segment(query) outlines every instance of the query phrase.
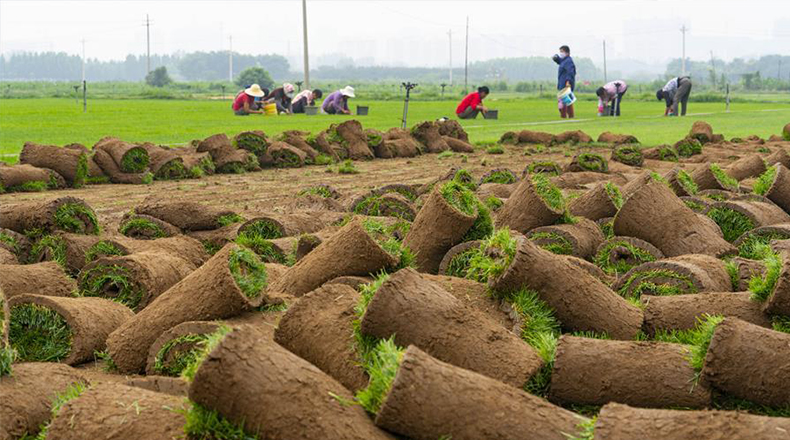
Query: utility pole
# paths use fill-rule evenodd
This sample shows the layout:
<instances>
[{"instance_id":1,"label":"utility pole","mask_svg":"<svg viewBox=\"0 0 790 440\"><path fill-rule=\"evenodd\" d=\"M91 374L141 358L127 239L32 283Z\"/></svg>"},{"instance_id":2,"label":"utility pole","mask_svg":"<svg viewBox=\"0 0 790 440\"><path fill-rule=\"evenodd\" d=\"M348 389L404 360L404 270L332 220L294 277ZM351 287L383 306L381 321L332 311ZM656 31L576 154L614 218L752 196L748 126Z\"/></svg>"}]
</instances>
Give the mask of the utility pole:
<instances>
[{"instance_id":1,"label":"utility pole","mask_svg":"<svg viewBox=\"0 0 790 440\"><path fill-rule=\"evenodd\" d=\"M308 40L307 23L306 0L302 0L303 20L303 33L304 55L304 79L305 89L310 89L309 72Z\"/></svg>"},{"instance_id":2,"label":"utility pole","mask_svg":"<svg viewBox=\"0 0 790 440\"><path fill-rule=\"evenodd\" d=\"M83 112L85 113L87 110L86 80L85 73L85 40L83 39L81 40L82 46L82 78L83 100Z\"/></svg>"},{"instance_id":3,"label":"utility pole","mask_svg":"<svg viewBox=\"0 0 790 440\"><path fill-rule=\"evenodd\" d=\"M233 57L232 40L232 36L233 35L229 36L229 82L233 82Z\"/></svg>"},{"instance_id":4,"label":"utility pole","mask_svg":"<svg viewBox=\"0 0 790 440\"><path fill-rule=\"evenodd\" d=\"M449 84L452 85L453 81L453 74L452 53L452 29L450 29L448 33L449 39Z\"/></svg>"},{"instance_id":5,"label":"utility pole","mask_svg":"<svg viewBox=\"0 0 790 440\"><path fill-rule=\"evenodd\" d=\"M468 93L468 54L469 32L469 18L467 15L466 24L466 35L465 54L464 83L464 93Z\"/></svg>"},{"instance_id":6,"label":"utility pole","mask_svg":"<svg viewBox=\"0 0 790 440\"><path fill-rule=\"evenodd\" d=\"M150 54L150 23L149 16L150 15L146 14L146 22L147 44L147 73L151 73Z\"/></svg>"},{"instance_id":7,"label":"utility pole","mask_svg":"<svg viewBox=\"0 0 790 440\"><path fill-rule=\"evenodd\" d=\"M716 85L716 75L714 57L712 49L710 52L711 60L712 77L712 81L714 89L715 89Z\"/></svg>"},{"instance_id":8,"label":"utility pole","mask_svg":"<svg viewBox=\"0 0 790 440\"><path fill-rule=\"evenodd\" d=\"M686 47L685 40L685 36L688 29L686 28L685 24L681 27L682 37L682 61L681 59L682 65L682 76L686 76L686 64L685 45Z\"/></svg>"},{"instance_id":9,"label":"utility pole","mask_svg":"<svg viewBox=\"0 0 790 440\"><path fill-rule=\"evenodd\" d=\"M606 78L606 40L603 40L603 81L605 85L607 83Z\"/></svg>"},{"instance_id":10,"label":"utility pole","mask_svg":"<svg viewBox=\"0 0 790 440\"><path fill-rule=\"evenodd\" d=\"M778 70L777 79L781 81L781 69L782 59L780 54L778 62Z\"/></svg>"}]
</instances>

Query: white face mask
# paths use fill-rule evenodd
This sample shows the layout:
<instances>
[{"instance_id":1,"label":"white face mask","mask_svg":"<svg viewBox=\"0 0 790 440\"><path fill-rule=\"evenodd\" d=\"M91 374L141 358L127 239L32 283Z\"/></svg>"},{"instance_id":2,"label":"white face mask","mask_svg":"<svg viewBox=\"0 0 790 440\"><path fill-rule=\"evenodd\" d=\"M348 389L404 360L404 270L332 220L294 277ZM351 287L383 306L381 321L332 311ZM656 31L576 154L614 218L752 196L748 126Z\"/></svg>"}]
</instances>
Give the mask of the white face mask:
<instances>
[{"instance_id":1,"label":"white face mask","mask_svg":"<svg viewBox=\"0 0 790 440\"><path fill-rule=\"evenodd\" d=\"M567 57L567 54L563 52L560 52L559 55L560 58L563 59Z\"/></svg>"}]
</instances>

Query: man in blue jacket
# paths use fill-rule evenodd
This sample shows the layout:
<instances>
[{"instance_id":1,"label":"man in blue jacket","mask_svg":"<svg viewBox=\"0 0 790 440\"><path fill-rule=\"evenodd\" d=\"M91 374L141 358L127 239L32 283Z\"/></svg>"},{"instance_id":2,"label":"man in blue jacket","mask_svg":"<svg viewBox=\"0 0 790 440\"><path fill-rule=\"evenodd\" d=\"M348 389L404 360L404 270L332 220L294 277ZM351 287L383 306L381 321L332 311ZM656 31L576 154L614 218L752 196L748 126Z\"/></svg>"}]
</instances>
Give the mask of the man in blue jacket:
<instances>
[{"instance_id":1,"label":"man in blue jacket","mask_svg":"<svg viewBox=\"0 0 790 440\"><path fill-rule=\"evenodd\" d=\"M570 55L570 48L566 45L560 46L560 51L558 55L554 55L553 61L559 65L558 70L558 82L557 87L558 91L570 86L573 91L575 88L575 82L576 70L575 65ZM574 118L574 110L573 105L565 105L562 101L558 99L558 107L562 118Z\"/></svg>"}]
</instances>

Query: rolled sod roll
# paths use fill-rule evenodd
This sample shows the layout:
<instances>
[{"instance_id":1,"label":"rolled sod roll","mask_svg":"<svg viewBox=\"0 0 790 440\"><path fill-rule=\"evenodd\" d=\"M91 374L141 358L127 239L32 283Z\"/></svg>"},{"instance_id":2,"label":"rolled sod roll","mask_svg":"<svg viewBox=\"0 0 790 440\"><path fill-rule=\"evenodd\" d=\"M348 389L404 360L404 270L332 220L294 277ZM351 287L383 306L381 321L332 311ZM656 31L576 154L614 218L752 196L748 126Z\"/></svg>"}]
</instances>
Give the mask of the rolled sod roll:
<instances>
[{"instance_id":1,"label":"rolled sod roll","mask_svg":"<svg viewBox=\"0 0 790 440\"><path fill-rule=\"evenodd\" d=\"M178 377L187 365L195 360L200 353L205 342L210 334L216 332L222 324L215 321L189 321L177 325L163 333L156 340L149 349L146 365L146 375L174 376Z\"/></svg>"},{"instance_id":2,"label":"rolled sod roll","mask_svg":"<svg viewBox=\"0 0 790 440\"><path fill-rule=\"evenodd\" d=\"M360 122L355 120L349 120L335 126L334 128L338 136L344 140L343 145L346 149L348 153L348 158L355 160L368 160L374 158L373 152L368 145L367 138ZM438 133L438 127L436 132Z\"/></svg>"},{"instance_id":3,"label":"rolled sod roll","mask_svg":"<svg viewBox=\"0 0 790 440\"><path fill-rule=\"evenodd\" d=\"M262 438L317 439L391 439L391 436L376 428L360 406L342 403L353 401L353 395L338 382L307 361L292 353L252 328L247 327L229 333L202 362L189 389L189 398L195 403L214 410L235 424L243 423L246 433Z\"/></svg>"},{"instance_id":4,"label":"rolled sod roll","mask_svg":"<svg viewBox=\"0 0 790 440\"><path fill-rule=\"evenodd\" d=\"M608 173L609 168L608 165L608 161L600 154L590 152L586 152L575 155L571 160L571 162L566 165L564 171L569 172L581 172L586 171L602 173Z\"/></svg>"},{"instance_id":5,"label":"rolled sod roll","mask_svg":"<svg viewBox=\"0 0 790 440\"><path fill-rule=\"evenodd\" d=\"M612 160L627 165L637 167L641 167L644 162L644 157L639 147L633 146L617 146L613 148L610 158Z\"/></svg>"},{"instance_id":6,"label":"rolled sod roll","mask_svg":"<svg viewBox=\"0 0 790 440\"><path fill-rule=\"evenodd\" d=\"M465 278L472 255L478 251L482 242L479 239L467 242L461 243L452 247L445 255L439 265L438 274Z\"/></svg>"},{"instance_id":7,"label":"rolled sod roll","mask_svg":"<svg viewBox=\"0 0 790 440\"><path fill-rule=\"evenodd\" d=\"M98 149L94 149L92 160L98 167L101 171L101 174L107 177L110 182L118 184L145 184L150 183L153 179L153 175L144 170L140 172L123 172L107 150ZM98 179L103 180L95 171L89 171L89 179Z\"/></svg>"},{"instance_id":8,"label":"rolled sod roll","mask_svg":"<svg viewBox=\"0 0 790 440\"><path fill-rule=\"evenodd\" d=\"M99 298L56 297L40 295L23 294L9 298L10 318L9 340L18 353L21 361L38 361L61 362L71 365L75 365L94 358L95 351L103 351L109 334L134 315L129 309L117 303Z\"/></svg>"},{"instance_id":9,"label":"rolled sod roll","mask_svg":"<svg viewBox=\"0 0 790 440\"><path fill-rule=\"evenodd\" d=\"M101 150L108 154L119 169L121 173L142 173L148 170L150 161L148 153L144 147L115 138L108 137L100 140L93 148L94 151Z\"/></svg>"},{"instance_id":10,"label":"rolled sod roll","mask_svg":"<svg viewBox=\"0 0 790 440\"><path fill-rule=\"evenodd\" d=\"M242 173L248 171L259 170L258 159L254 154L246 150L234 148L232 146L211 151L210 153L214 163L216 173L235 174Z\"/></svg>"},{"instance_id":11,"label":"rolled sod roll","mask_svg":"<svg viewBox=\"0 0 790 440\"><path fill-rule=\"evenodd\" d=\"M642 151L644 159L648 159L665 161L678 162L678 153L672 146L664 144L656 147L651 148L647 148Z\"/></svg>"},{"instance_id":12,"label":"rolled sod roll","mask_svg":"<svg viewBox=\"0 0 790 440\"><path fill-rule=\"evenodd\" d=\"M235 220L237 216L233 211L214 208L197 202L181 200L172 201L156 196L150 196L134 209L135 214L146 215L157 218L186 231L212 230L222 227L223 220Z\"/></svg>"},{"instance_id":13,"label":"rolled sod roll","mask_svg":"<svg viewBox=\"0 0 790 440\"><path fill-rule=\"evenodd\" d=\"M643 296L641 299L645 306L644 310L645 318L643 329L648 335L653 335L658 331L688 330L693 329L704 315L722 315L726 317L734 317L764 327L771 328L771 317L763 312L761 303L750 298L751 292L710 292L705 294L693 294L670 296Z\"/></svg>"},{"instance_id":14,"label":"rolled sod roll","mask_svg":"<svg viewBox=\"0 0 790 440\"><path fill-rule=\"evenodd\" d=\"M207 261L210 257L201 243L195 239L185 235L178 235L171 237L161 238L154 240L139 240L123 236L106 237L87 250L85 257L86 264L102 257L117 255L128 255L134 253L149 251L162 251L176 255L198 267Z\"/></svg>"},{"instance_id":15,"label":"rolled sod roll","mask_svg":"<svg viewBox=\"0 0 790 440\"><path fill-rule=\"evenodd\" d=\"M188 383L179 377L153 376L145 376L131 379L125 382L125 385L144 389L150 391L167 394L173 396L186 397L188 392Z\"/></svg>"},{"instance_id":16,"label":"rolled sod roll","mask_svg":"<svg viewBox=\"0 0 790 440\"><path fill-rule=\"evenodd\" d=\"M416 215L415 209L411 201L403 195L395 192L391 192L378 195L369 195L361 197L351 204L351 211L362 215L383 216L389 216L404 219L408 221L413 221Z\"/></svg>"},{"instance_id":17,"label":"rolled sod roll","mask_svg":"<svg viewBox=\"0 0 790 440\"><path fill-rule=\"evenodd\" d=\"M300 150L306 154L308 161L313 162L321 153L310 145L304 138L310 135L310 132L297 131L296 130L283 132L280 136L282 141Z\"/></svg>"},{"instance_id":18,"label":"rolled sod roll","mask_svg":"<svg viewBox=\"0 0 790 440\"><path fill-rule=\"evenodd\" d=\"M736 253L736 249L722 238L712 225L703 221L674 194L665 184L653 182L643 186L627 199L615 218L613 228L616 235L640 238L652 244L666 256L671 257L687 254L704 254L720 257Z\"/></svg>"},{"instance_id":19,"label":"rolled sod roll","mask_svg":"<svg viewBox=\"0 0 790 440\"><path fill-rule=\"evenodd\" d=\"M731 177L739 181L752 177L758 176L766 171L766 162L759 154L753 154L737 160L725 168L725 172Z\"/></svg>"},{"instance_id":20,"label":"rolled sod roll","mask_svg":"<svg viewBox=\"0 0 790 440\"><path fill-rule=\"evenodd\" d=\"M712 203L706 215L715 221L721 229L725 239L732 242L736 240L745 233L757 227L790 222L790 215L774 204L769 202L730 200Z\"/></svg>"},{"instance_id":21,"label":"rolled sod roll","mask_svg":"<svg viewBox=\"0 0 790 440\"><path fill-rule=\"evenodd\" d=\"M606 273L612 275L623 275L634 267L647 262L658 260L664 258L663 253L648 242L637 238L617 236L609 239L599 245L596 251L594 260L595 264L599 267Z\"/></svg>"},{"instance_id":22,"label":"rolled sod roll","mask_svg":"<svg viewBox=\"0 0 790 440\"><path fill-rule=\"evenodd\" d=\"M468 142L469 138L467 132L463 128L458 121L450 119L446 119L442 121L436 121L441 135Z\"/></svg>"},{"instance_id":23,"label":"rolled sod roll","mask_svg":"<svg viewBox=\"0 0 790 440\"><path fill-rule=\"evenodd\" d=\"M120 440L147 439L163 439L184 438L185 413L190 405L181 397L151 391L118 383L102 382L94 385L63 405L52 420L47 433L47 439L89 440L109 437Z\"/></svg>"},{"instance_id":24,"label":"rolled sod roll","mask_svg":"<svg viewBox=\"0 0 790 440\"><path fill-rule=\"evenodd\" d=\"M522 180L498 212L495 223L498 228L506 227L519 232L524 233L537 227L553 224L562 216L564 209L560 192L544 177L539 174L529 179ZM556 197L559 192L559 199Z\"/></svg>"},{"instance_id":25,"label":"rolled sod roll","mask_svg":"<svg viewBox=\"0 0 790 440\"><path fill-rule=\"evenodd\" d=\"M285 292L296 296L300 296L318 287L325 282L340 276L365 276L376 273L381 270L394 267L398 262L398 257L386 251L365 228L363 220L353 219L347 224L290 268L286 272L280 280L270 288L274 291Z\"/></svg>"},{"instance_id":26,"label":"rolled sod roll","mask_svg":"<svg viewBox=\"0 0 790 440\"><path fill-rule=\"evenodd\" d=\"M764 159L766 163L769 166L780 163L785 167L790 167L790 155L788 155L787 151L781 148L779 148Z\"/></svg>"},{"instance_id":27,"label":"rolled sod roll","mask_svg":"<svg viewBox=\"0 0 790 440\"><path fill-rule=\"evenodd\" d=\"M594 188L586 192L571 202L569 206L569 210L573 215L583 217L595 221L607 217L613 217L623 202L622 195L618 187L614 183L607 182L597 184Z\"/></svg>"},{"instance_id":28,"label":"rolled sod roll","mask_svg":"<svg viewBox=\"0 0 790 440\"><path fill-rule=\"evenodd\" d=\"M149 240L174 236L182 233L177 227L167 222L152 216L141 214L137 214L132 212L124 215L119 225L119 231L122 235L139 240Z\"/></svg>"},{"instance_id":29,"label":"rolled sod roll","mask_svg":"<svg viewBox=\"0 0 790 440\"><path fill-rule=\"evenodd\" d=\"M442 136L442 138L449 146L451 151L461 153L474 153L474 147L467 142L447 136Z\"/></svg>"},{"instance_id":30,"label":"rolled sod roll","mask_svg":"<svg viewBox=\"0 0 790 440\"><path fill-rule=\"evenodd\" d=\"M544 250L527 240L520 240L517 245L515 254L501 275L489 279L489 286L496 292L512 292L525 287L536 291L542 300L553 308L564 329L572 331L591 331L606 334L615 339L633 339L641 329L643 320L642 311L628 302L584 269L571 263L567 259Z\"/></svg>"},{"instance_id":31,"label":"rolled sod roll","mask_svg":"<svg viewBox=\"0 0 790 440\"><path fill-rule=\"evenodd\" d=\"M21 234L32 234L38 236L58 230L82 234L99 234L99 225L95 213L91 207L81 199L70 197L62 197L45 201L24 202L17 204L0 206L0 228L10 229Z\"/></svg>"},{"instance_id":32,"label":"rolled sod roll","mask_svg":"<svg viewBox=\"0 0 790 440\"><path fill-rule=\"evenodd\" d=\"M739 190L738 181L726 173L718 164L713 163L709 164L707 163L696 169L691 175L699 190L715 189L736 192Z\"/></svg>"},{"instance_id":33,"label":"rolled sod roll","mask_svg":"<svg viewBox=\"0 0 790 440\"><path fill-rule=\"evenodd\" d=\"M62 265L68 274L76 276L86 263L86 253L102 239L98 236L67 233L59 231L54 234L44 237L36 242L31 251L30 256L28 261L32 263L48 261L55 261Z\"/></svg>"},{"instance_id":34,"label":"rolled sod roll","mask_svg":"<svg viewBox=\"0 0 790 440\"><path fill-rule=\"evenodd\" d=\"M759 191L763 195L780 207L786 212L790 212L790 170L784 165L777 163L758 179L759 186L755 184L755 192Z\"/></svg>"},{"instance_id":35,"label":"rolled sod roll","mask_svg":"<svg viewBox=\"0 0 790 440\"><path fill-rule=\"evenodd\" d=\"M737 267L737 280L733 279L733 283L732 290L735 292L743 292L748 290L749 284L752 277L757 276L763 277L766 271L766 266L764 261L754 260L738 257L734 257L729 262Z\"/></svg>"},{"instance_id":36,"label":"rolled sod roll","mask_svg":"<svg viewBox=\"0 0 790 440\"><path fill-rule=\"evenodd\" d=\"M470 307L476 309L486 315L492 320L498 323L504 328L510 330L515 334L519 335L523 326L523 321L510 303L490 295L486 284L471 280L449 276L426 274L420 274L421 277L436 284L465 304Z\"/></svg>"},{"instance_id":37,"label":"rolled sod roll","mask_svg":"<svg viewBox=\"0 0 790 440\"><path fill-rule=\"evenodd\" d=\"M542 360L534 350L517 336L483 314L465 304L436 284L423 278L414 269L406 268L394 273L378 289L369 304L361 320L361 333L383 339L394 336L396 344L400 346L416 345L441 360L485 375L517 387L523 387L527 380L541 368Z\"/></svg>"},{"instance_id":38,"label":"rolled sod roll","mask_svg":"<svg viewBox=\"0 0 790 440\"><path fill-rule=\"evenodd\" d=\"M66 183L63 177L53 170L33 166L25 164L18 164L16 165L0 167L0 192L34 192L43 191L49 189L57 189L66 187Z\"/></svg>"},{"instance_id":39,"label":"rolled sod roll","mask_svg":"<svg viewBox=\"0 0 790 440\"><path fill-rule=\"evenodd\" d=\"M790 377L790 372L786 367L790 362L790 334L776 331L752 324L736 318L729 317L724 319L716 328L710 343L701 374L717 389L729 395L748 400L757 404L772 406L783 406L790 403L790 389L786 386Z\"/></svg>"},{"instance_id":40,"label":"rolled sod roll","mask_svg":"<svg viewBox=\"0 0 790 440\"><path fill-rule=\"evenodd\" d=\"M589 259L593 257L598 247L604 242L605 238L602 232L596 223L586 218L579 218L575 224L565 224L539 227L527 232L527 238L542 247L554 253L573 256L584 259Z\"/></svg>"},{"instance_id":41,"label":"rolled sod roll","mask_svg":"<svg viewBox=\"0 0 790 440\"><path fill-rule=\"evenodd\" d=\"M478 186L476 193L481 200L485 200L493 196L502 199L506 199L510 197L513 191L515 186L511 184L487 183Z\"/></svg>"},{"instance_id":42,"label":"rolled sod roll","mask_svg":"<svg viewBox=\"0 0 790 440\"><path fill-rule=\"evenodd\" d=\"M482 185L487 183L510 184L516 183L519 180L517 176L512 170L505 168L499 168L488 171L479 179L478 185Z\"/></svg>"},{"instance_id":43,"label":"rolled sod roll","mask_svg":"<svg viewBox=\"0 0 790 440\"><path fill-rule=\"evenodd\" d=\"M447 143L441 136L437 123L432 121L426 121L414 126L411 130L411 135L426 147L429 153L438 153L451 149Z\"/></svg>"},{"instance_id":44,"label":"rolled sod roll","mask_svg":"<svg viewBox=\"0 0 790 440\"><path fill-rule=\"evenodd\" d=\"M456 184L451 182L444 185L435 187L418 213L403 243L415 253L417 266L422 272L437 273L442 259L449 249L458 244L475 222L477 215L477 208L473 201L463 198L466 194L474 200L474 194ZM450 192L444 193L445 189L449 188Z\"/></svg>"},{"instance_id":45,"label":"rolled sod roll","mask_svg":"<svg viewBox=\"0 0 790 440\"><path fill-rule=\"evenodd\" d=\"M233 139L231 143L235 148L243 149L251 152L256 155L261 155L266 153L269 141L265 133L259 130L252 131L246 131L238 133ZM219 135L215 135L205 140L207 141L212 141L212 140L222 146L231 144L224 144L228 137L223 138Z\"/></svg>"},{"instance_id":46,"label":"rolled sod roll","mask_svg":"<svg viewBox=\"0 0 790 440\"><path fill-rule=\"evenodd\" d=\"M355 392L367 386L369 378L360 364L360 360L355 348L352 323L357 317L354 311L360 297L359 293L351 287L340 284L329 284L321 287L304 296L291 306L279 322L273 339L288 350L306 360L339 382L350 391Z\"/></svg>"},{"instance_id":47,"label":"rolled sod roll","mask_svg":"<svg viewBox=\"0 0 790 440\"><path fill-rule=\"evenodd\" d=\"M625 184L621 186L621 192L624 200L628 199L646 185L655 182L661 182L661 176L648 170L629 180Z\"/></svg>"},{"instance_id":48,"label":"rolled sod roll","mask_svg":"<svg viewBox=\"0 0 790 440\"><path fill-rule=\"evenodd\" d=\"M780 271L771 291L770 290L768 298L765 300L763 310L767 313L775 315L790 315L790 255L785 251L780 251Z\"/></svg>"},{"instance_id":49,"label":"rolled sod roll","mask_svg":"<svg viewBox=\"0 0 790 440\"><path fill-rule=\"evenodd\" d=\"M212 253L211 249L217 250L229 243L235 241L238 237L238 231L242 224L235 223L213 230L187 232L189 237L201 243L206 252Z\"/></svg>"},{"instance_id":50,"label":"rolled sod roll","mask_svg":"<svg viewBox=\"0 0 790 440\"><path fill-rule=\"evenodd\" d=\"M42 145L30 142L26 142L19 156L19 162L22 164L29 164L38 167L50 169L55 171L62 176L70 187L78 188L84 185L86 179L88 174L88 156L86 152L74 149L65 148L49 145Z\"/></svg>"},{"instance_id":51,"label":"rolled sod roll","mask_svg":"<svg viewBox=\"0 0 790 440\"><path fill-rule=\"evenodd\" d=\"M27 236L7 228L0 228L0 247L12 253L22 263L29 261L29 254L32 247L32 244Z\"/></svg>"},{"instance_id":52,"label":"rolled sod roll","mask_svg":"<svg viewBox=\"0 0 790 440\"><path fill-rule=\"evenodd\" d=\"M754 415L739 411L666 410L634 408L616 403L609 403L601 409L594 427L595 440L630 440L634 439L649 440L728 439L750 439L773 440L785 439L790 428L790 419L783 417L770 417Z\"/></svg>"},{"instance_id":53,"label":"rolled sod roll","mask_svg":"<svg viewBox=\"0 0 790 440\"><path fill-rule=\"evenodd\" d=\"M85 266L79 277L79 288L84 296L92 296L105 298L122 304L135 311L142 310L158 296L183 279L195 270L196 266L177 255L159 250L150 250L123 256L103 257Z\"/></svg>"},{"instance_id":54,"label":"rolled sod roll","mask_svg":"<svg viewBox=\"0 0 790 440\"><path fill-rule=\"evenodd\" d=\"M121 372L138 372L144 369L149 348L162 333L178 324L188 321L223 319L237 315L243 311L252 309L269 300L267 293L267 276L265 267L251 251L229 244L220 250L202 266L159 296L145 308L110 335L107 340L109 354Z\"/></svg>"},{"instance_id":55,"label":"rolled sod roll","mask_svg":"<svg viewBox=\"0 0 790 440\"><path fill-rule=\"evenodd\" d=\"M53 261L25 265L15 264L6 264L0 265L0 286L7 299L27 293L61 297L72 296L77 290L77 285L74 279L67 276L62 267Z\"/></svg>"},{"instance_id":56,"label":"rolled sod roll","mask_svg":"<svg viewBox=\"0 0 790 440\"><path fill-rule=\"evenodd\" d=\"M699 254L689 254L683 256L647 262L633 268L623 275L612 285L612 289L624 297L639 298L643 295L670 295L687 294L703 292L725 292L731 290L732 284L724 262L710 256Z\"/></svg>"},{"instance_id":57,"label":"rolled sod roll","mask_svg":"<svg viewBox=\"0 0 790 440\"><path fill-rule=\"evenodd\" d=\"M284 142L274 142L268 148L267 153L271 156L273 161L272 165L278 168L298 168L304 166L309 159L308 155L303 151L291 145Z\"/></svg>"},{"instance_id":58,"label":"rolled sod roll","mask_svg":"<svg viewBox=\"0 0 790 440\"><path fill-rule=\"evenodd\" d=\"M668 183L671 189L680 197L695 195L698 191L697 186L690 174L686 170L676 167L666 173L663 177Z\"/></svg>"},{"instance_id":59,"label":"rolled sod roll","mask_svg":"<svg viewBox=\"0 0 790 440\"><path fill-rule=\"evenodd\" d=\"M13 374L0 377L0 439L17 439L22 438L26 435L35 435L46 422L50 420L51 414L51 404L58 394L64 393L73 384L87 381L86 377L79 371L64 364L52 363L22 362L13 364Z\"/></svg>"},{"instance_id":60,"label":"rolled sod roll","mask_svg":"<svg viewBox=\"0 0 790 440\"><path fill-rule=\"evenodd\" d=\"M0 265L13 264L21 264L16 255L4 248L0 247Z\"/></svg>"},{"instance_id":61,"label":"rolled sod roll","mask_svg":"<svg viewBox=\"0 0 790 440\"><path fill-rule=\"evenodd\" d=\"M150 160L150 169L156 180L174 180L184 178L188 175L187 170L184 165L184 159L176 153L170 149L155 145L151 143L145 143L140 146L146 149Z\"/></svg>"},{"instance_id":62,"label":"rolled sod roll","mask_svg":"<svg viewBox=\"0 0 790 440\"><path fill-rule=\"evenodd\" d=\"M516 439L533 438L562 440L578 431L577 426L587 419L517 388L480 374L440 361L414 346L410 346L403 355L398 372L375 420L377 426L415 440L434 440L438 438L469 439Z\"/></svg>"},{"instance_id":63,"label":"rolled sod roll","mask_svg":"<svg viewBox=\"0 0 790 440\"><path fill-rule=\"evenodd\" d=\"M325 211L316 211L314 212L300 212L289 214L282 214L274 213L258 216L247 221L239 228L238 234L247 233L252 233L260 235L263 239L274 239L282 237L297 236L301 234L314 233L342 220L345 213Z\"/></svg>"},{"instance_id":64,"label":"rolled sod roll","mask_svg":"<svg viewBox=\"0 0 790 440\"><path fill-rule=\"evenodd\" d=\"M615 277L606 273L602 269L591 262L580 258L569 255L561 255L570 263L584 270L594 277L609 287L614 281Z\"/></svg>"},{"instance_id":65,"label":"rolled sod roll","mask_svg":"<svg viewBox=\"0 0 790 440\"><path fill-rule=\"evenodd\" d=\"M656 342L613 341L562 335L557 345L548 397L550 401L560 404L601 405L611 402L616 402L642 407L662 407L673 406L695 408L708 407L711 401L711 391L704 381L696 381L697 373L688 360L688 347L680 344Z\"/></svg>"}]
</instances>

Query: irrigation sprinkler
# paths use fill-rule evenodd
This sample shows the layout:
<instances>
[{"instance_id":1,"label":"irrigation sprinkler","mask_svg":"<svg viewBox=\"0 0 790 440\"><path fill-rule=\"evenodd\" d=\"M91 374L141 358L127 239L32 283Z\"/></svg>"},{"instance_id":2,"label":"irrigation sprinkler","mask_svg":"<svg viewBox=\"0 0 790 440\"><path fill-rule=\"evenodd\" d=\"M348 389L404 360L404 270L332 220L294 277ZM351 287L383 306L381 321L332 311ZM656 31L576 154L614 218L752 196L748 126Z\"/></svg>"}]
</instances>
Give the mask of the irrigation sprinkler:
<instances>
[{"instance_id":1,"label":"irrigation sprinkler","mask_svg":"<svg viewBox=\"0 0 790 440\"><path fill-rule=\"evenodd\" d=\"M441 96L444 97L445 87L449 84L443 83L441 85L440 83L441 89Z\"/></svg>"},{"instance_id":2,"label":"irrigation sprinkler","mask_svg":"<svg viewBox=\"0 0 790 440\"><path fill-rule=\"evenodd\" d=\"M298 91L301 92L302 90L302 86L304 82L302 81L296 81L294 84L298 87Z\"/></svg>"},{"instance_id":3,"label":"irrigation sprinkler","mask_svg":"<svg viewBox=\"0 0 790 440\"><path fill-rule=\"evenodd\" d=\"M72 86L74 90L75 104L76 102L79 106L79 91L81 87L81 85L75 85L73 86Z\"/></svg>"},{"instance_id":4,"label":"irrigation sprinkler","mask_svg":"<svg viewBox=\"0 0 790 440\"><path fill-rule=\"evenodd\" d=\"M220 85L221 91L221 99L224 100L225 85Z\"/></svg>"},{"instance_id":5,"label":"irrigation sprinkler","mask_svg":"<svg viewBox=\"0 0 790 440\"><path fill-rule=\"evenodd\" d=\"M406 95L405 99L403 116L402 123L402 127L404 130L407 126L408 107L410 96L410 91L414 88L419 84L414 83L406 82L402 83L402 87L406 89Z\"/></svg>"}]
</instances>

